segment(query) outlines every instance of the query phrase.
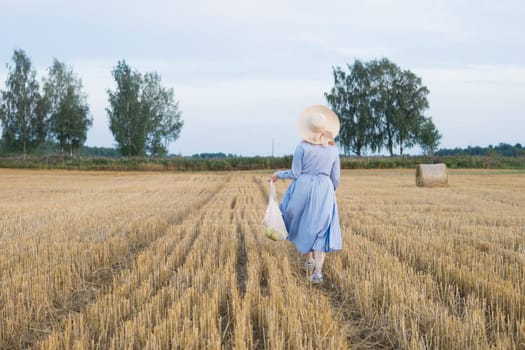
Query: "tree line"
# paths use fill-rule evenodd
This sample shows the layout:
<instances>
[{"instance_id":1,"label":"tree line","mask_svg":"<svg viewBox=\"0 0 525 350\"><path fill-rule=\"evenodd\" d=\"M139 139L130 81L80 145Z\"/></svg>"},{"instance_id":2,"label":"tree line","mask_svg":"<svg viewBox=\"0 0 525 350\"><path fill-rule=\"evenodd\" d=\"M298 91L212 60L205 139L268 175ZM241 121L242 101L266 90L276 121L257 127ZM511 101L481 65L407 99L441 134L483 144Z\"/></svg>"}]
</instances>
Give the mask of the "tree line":
<instances>
[{"instance_id":1,"label":"tree line","mask_svg":"<svg viewBox=\"0 0 525 350\"><path fill-rule=\"evenodd\" d=\"M71 67L55 58L45 77L39 82L30 59L23 50L14 50L11 64L6 64L8 72L4 90L0 90L0 125L1 129L0 150L9 153L21 153L25 155L45 143L55 143L59 145L61 153L77 154L87 139L87 131L92 125L93 121L87 101L87 96L83 91L82 80L76 75ZM109 117L109 127L115 139L120 154L126 156L141 156L146 155L159 156L167 154L169 143L177 139L183 126L179 104L175 99L173 89L164 87L159 74L152 72L143 75L129 66L125 61L121 59L113 69L112 74L116 82L116 90L107 90L109 106L105 109Z\"/></svg>"},{"instance_id":2,"label":"tree line","mask_svg":"<svg viewBox=\"0 0 525 350\"><path fill-rule=\"evenodd\" d=\"M521 157L525 156L525 147L518 143L513 145L506 143L499 143L497 146L491 145L486 147L474 146L469 146L466 148L440 149L434 153L437 156L456 156L460 155L477 156L493 156L516 157Z\"/></svg>"},{"instance_id":3,"label":"tree line","mask_svg":"<svg viewBox=\"0 0 525 350\"><path fill-rule=\"evenodd\" d=\"M385 149L394 157L394 148L399 147L399 155L403 155L404 149L419 145L427 155L431 155L437 148L442 136L437 129L431 118L424 115L425 110L429 107L427 96L429 91L420 78L410 71L401 69L387 58L365 62L356 59L353 64L347 64L346 69L339 67L333 67L334 85L330 92L324 93L329 105L340 117L341 129L337 140L345 155L354 154L361 157L366 151L377 152Z\"/></svg>"},{"instance_id":4,"label":"tree line","mask_svg":"<svg viewBox=\"0 0 525 350\"><path fill-rule=\"evenodd\" d=\"M437 149L441 136L431 118L424 115L429 106L427 98L429 91L420 78L410 71L402 69L387 59L383 59L366 62L356 60L345 68L333 67L334 86L324 94L328 103L341 119L341 128L337 141L344 154L361 156L369 152L376 153L386 149L393 157L396 148L402 156L405 149L419 145L427 155L432 155ZM47 76L43 78L41 88L30 60L23 50L14 50L12 64L7 64L8 72L4 90L0 90L0 125L2 129L0 147L5 150L25 154L45 142L58 144L62 153L77 154L87 139L87 132L93 122L81 80L66 63L54 59ZM124 59L116 64L111 72L116 84L115 90L107 89L109 126L117 145L117 149L122 156L167 156L169 144L179 137L183 125L179 104L175 99L173 89L164 87L160 75L154 72L143 74L131 68Z\"/></svg>"}]
</instances>

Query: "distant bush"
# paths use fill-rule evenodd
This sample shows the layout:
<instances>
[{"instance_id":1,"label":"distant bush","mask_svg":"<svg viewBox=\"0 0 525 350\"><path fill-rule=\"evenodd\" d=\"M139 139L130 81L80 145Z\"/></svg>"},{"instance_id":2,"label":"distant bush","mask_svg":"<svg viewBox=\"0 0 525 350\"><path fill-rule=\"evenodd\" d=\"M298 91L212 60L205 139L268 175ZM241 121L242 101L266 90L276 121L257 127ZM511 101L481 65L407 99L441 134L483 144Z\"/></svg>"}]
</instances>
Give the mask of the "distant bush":
<instances>
[{"instance_id":1,"label":"distant bush","mask_svg":"<svg viewBox=\"0 0 525 350\"><path fill-rule=\"evenodd\" d=\"M37 156L28 156L25 160L21 157L6 157L0 158L0 168L64 169L79 170L153 171L225 171L248 170L263 170L286 169L291 167L292 156L276 157L230 157L212 158L178 157L151 158L145 157L112 158L108 157L72 157L62 154L57 155ZM417 156L393 157L341 157L341 169L375 169L414 168L419 164L444 163L450 168L525 169L525 156L516 157L494 156L477 156L460 155L456 156L427 157Z\"/></svg>"},{"instance_id":2,"label":"distant bush","mask_svg":"<svg viewBox=\"0 0 525 350\"><path fill-rule=\"evenodd\" d=\"M469 146L466 148L442 149L438 150L435 154L437 156L466 156L464 155L473 156L493 156L516 157L525 156L525 148L519 143L512 145L505 143L500 143L496 146L490 145L487 147L473 146L475 147Z\"/></svg>"}]
</instances>

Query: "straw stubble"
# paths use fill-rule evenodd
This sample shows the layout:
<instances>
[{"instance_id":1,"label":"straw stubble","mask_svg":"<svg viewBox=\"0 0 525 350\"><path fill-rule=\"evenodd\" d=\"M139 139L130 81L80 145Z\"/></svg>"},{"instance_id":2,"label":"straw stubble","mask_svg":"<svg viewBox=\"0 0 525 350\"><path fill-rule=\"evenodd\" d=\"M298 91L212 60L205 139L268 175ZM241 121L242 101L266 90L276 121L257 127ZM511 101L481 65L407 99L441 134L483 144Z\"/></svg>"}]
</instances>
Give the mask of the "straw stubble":
<instances>
[{"instance_id":1,"label":"straw stubble","mask_svg":"<svg viewBox=\"0 0 525 350\"><path fill-rule=\"evenodd\" d=\"M2 318L0 322L0 348L79 349L83 348L132 349L157 349L356 348L481 348L519 348L525 339L525 259L523 205L525 182L522 174L454 173L454 185L421 193L409 180L409 171L345 171L337 193L344 241L344 250L327 256L324 285L312 286L301 268L302 260L289 242L273 242L265 237L260 224L268 195L265 175L247 173L187 174L44 172L1 170L0 262ZM288 183L277 182L280 196Z\"/></svg>"}]
</instances>

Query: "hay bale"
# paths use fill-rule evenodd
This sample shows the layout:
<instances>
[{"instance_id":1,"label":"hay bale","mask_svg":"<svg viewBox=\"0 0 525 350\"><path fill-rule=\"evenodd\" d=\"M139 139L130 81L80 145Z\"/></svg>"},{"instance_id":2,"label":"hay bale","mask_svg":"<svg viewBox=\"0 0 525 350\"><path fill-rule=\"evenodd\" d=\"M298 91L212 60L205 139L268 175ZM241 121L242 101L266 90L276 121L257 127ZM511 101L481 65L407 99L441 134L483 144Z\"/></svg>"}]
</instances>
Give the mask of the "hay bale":
<instances>
[{"instance_id":1,"label":"hay bale","mask_svg":"<svg viewBox=\"0 0 525 350\"><path fill-rule=\"evenodd\" d=\"M419 187L448 186L448 179L447 168L446 164L439 163L437 164L421 164L417 165L416 170L416 185Z\"/></svg>"}]
</instances>

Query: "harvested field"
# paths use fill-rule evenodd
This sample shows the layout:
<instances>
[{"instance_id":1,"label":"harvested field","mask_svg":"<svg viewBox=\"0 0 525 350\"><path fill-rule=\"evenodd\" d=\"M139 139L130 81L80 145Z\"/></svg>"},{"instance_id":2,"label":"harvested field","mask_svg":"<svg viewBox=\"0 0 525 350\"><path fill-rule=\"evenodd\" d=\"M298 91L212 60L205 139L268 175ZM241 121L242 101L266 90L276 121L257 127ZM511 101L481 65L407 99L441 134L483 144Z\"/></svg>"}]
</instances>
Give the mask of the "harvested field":
<instances>
[{"instance_id":1,"label":"harvested field","mask_svg":"<svg viewBox=\"0 0 525 350\"><path fill-rule=\"evenodd\" d=\"M473 171L449 171L448 187L424 188L415 187L413 170L345 170L337 193L345 250L327 256L324 285L311 286L301 268L302 261L289 242L274 242L265 237L260 224L267 203L269 174L249 172L193 173L125 173L0 170L0 349L232 349L364 349L375 348L434 349L525 349L525 172L477 170ZM279 197L290 182L277 182Z\"/></svg>"}]
</instances>

